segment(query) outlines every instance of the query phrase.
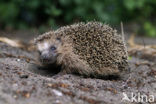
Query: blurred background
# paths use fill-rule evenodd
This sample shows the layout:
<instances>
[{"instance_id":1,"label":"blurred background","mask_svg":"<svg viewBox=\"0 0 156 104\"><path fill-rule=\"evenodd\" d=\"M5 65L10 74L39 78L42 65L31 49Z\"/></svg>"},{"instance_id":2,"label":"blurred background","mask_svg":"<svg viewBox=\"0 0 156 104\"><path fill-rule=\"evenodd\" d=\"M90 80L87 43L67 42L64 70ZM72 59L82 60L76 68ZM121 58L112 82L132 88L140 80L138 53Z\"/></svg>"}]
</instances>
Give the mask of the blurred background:
<instances>
[{"instance_id":1,"label":"blurred background","mask_svg":"<svg viewBox=\"0 0 156 104\"><path fill-rule=\"evenodd\" d=\"M0 0L0 31L4 31L25 30L30 30L35 29L41 32L47 31L49 29L55 29L61 26L70 24L81 21L89 21L93 20L98 21L109 24L113 27L119 27L120 29L120 24L121 20L123 22L125 27L128 27L129 31L136 32L134 33L138 34L151 37L156 37L156 0Z\"/></svg>"}]
</instances>

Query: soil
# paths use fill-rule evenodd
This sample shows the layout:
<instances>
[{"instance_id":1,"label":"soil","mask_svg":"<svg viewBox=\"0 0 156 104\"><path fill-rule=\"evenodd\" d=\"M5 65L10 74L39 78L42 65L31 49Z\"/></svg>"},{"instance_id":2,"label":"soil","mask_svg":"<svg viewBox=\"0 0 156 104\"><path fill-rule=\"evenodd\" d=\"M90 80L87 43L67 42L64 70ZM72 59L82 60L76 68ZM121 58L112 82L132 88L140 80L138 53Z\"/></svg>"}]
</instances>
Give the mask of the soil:
<instances>
[{"instance_id":1,"label":"soil","mask_svg":"<svg viewBox=\"0 0 156 104\"><path fill-rule=\"evenodd\" d=\"M139 104L155 104L156 102L156 56L149 59L140 57L142 55L142 52L136 52L136 54L132 54L129 63L130 71L126 74L125 74L123 78L119 79L114 78L108 79L85 78L81 76L69 74L63 75L52 74L50 70L54 70L56 69L52 68L48 70L40 69L36 63L36 52L29 52L25 50L13 47L10 46L4 43L0 42L0 104ZM146 95L147 99L145 98L141 100L140 95ZM132 94L136 94L136 98L134 101L132 98ZM124 100L125 93L130 100ZM151 100L151 96L154 96L155 100Z\"/></svg>"}]
</instances>

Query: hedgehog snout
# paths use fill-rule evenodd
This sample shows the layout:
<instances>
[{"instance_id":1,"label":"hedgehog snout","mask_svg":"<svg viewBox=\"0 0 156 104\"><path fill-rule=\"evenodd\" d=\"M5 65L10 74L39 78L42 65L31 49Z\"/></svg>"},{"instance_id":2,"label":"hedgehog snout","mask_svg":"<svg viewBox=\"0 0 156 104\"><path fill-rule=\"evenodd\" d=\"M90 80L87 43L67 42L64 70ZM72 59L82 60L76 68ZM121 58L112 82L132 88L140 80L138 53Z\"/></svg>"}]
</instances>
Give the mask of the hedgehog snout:
<instances>
[{"instance_id":1,"label":"hedgehog snout","mask_svg":"<svg viewBox=\"0 0 156 104\"><path fill-rule=\"evenodd\" d=\"M56 53L52 51L53 52L49 51L45 51L41 53L40 56L40 61L44 64L53 64L56 60Z\"/></svg>"}]
</instances>

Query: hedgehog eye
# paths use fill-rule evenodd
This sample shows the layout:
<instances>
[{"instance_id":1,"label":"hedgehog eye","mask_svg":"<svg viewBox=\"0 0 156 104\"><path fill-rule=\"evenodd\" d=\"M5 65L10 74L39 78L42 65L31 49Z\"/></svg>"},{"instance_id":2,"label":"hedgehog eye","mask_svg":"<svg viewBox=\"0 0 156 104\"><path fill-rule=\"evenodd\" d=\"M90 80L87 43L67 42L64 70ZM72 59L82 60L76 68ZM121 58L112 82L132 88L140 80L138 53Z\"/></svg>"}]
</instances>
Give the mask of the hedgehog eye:
<instances>
[{"instance_id":1,"label":"hedgehog eye","mask_svg":"<svg viewBox=\"0 0 156 104\"><path fill-rule=\"evenodd\" d=\"M51 50L53 51L57 49L56 48L55 46L51 46L50 49Z\"/></svg>"}]
</instances>

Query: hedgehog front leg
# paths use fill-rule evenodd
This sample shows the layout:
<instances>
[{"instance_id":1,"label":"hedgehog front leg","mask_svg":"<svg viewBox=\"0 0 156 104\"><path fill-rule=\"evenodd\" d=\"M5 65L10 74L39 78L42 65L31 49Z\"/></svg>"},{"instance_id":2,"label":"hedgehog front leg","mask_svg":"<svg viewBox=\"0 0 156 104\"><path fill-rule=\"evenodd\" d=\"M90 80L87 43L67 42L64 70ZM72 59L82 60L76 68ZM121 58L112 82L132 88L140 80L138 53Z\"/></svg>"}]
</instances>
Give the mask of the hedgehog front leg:
<instances>
[{"instance_id":1,"label":"hedgehog front leg","mask_svg":"<svg viewBox=\"0 0 156 104\"><path fill-rule=\"evenodd\" d=\"M93 75L93 71L89 66L87 63L80 59L79 58L77 55L73 54L67 54L65 55L61 57L60 56L58 60L60 61L58 63L62 65L62 69L60 73L63 74L69 73L67 74L73 73L82 75L87 76Z\"/></svg>"}]
</instances>

